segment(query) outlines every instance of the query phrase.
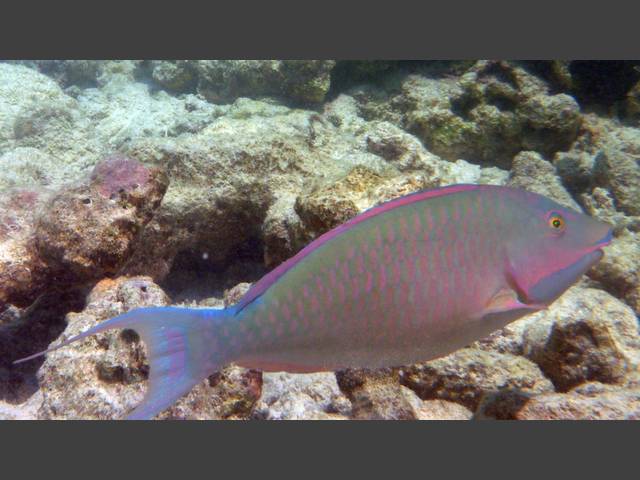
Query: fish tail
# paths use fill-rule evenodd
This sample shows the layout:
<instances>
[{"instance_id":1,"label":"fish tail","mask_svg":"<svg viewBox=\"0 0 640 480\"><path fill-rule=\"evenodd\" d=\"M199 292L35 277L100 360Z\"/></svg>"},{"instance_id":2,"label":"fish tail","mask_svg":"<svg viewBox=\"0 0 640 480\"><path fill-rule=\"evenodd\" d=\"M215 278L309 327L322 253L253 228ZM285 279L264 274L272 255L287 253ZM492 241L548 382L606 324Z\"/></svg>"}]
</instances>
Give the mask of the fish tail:
<instances>
[{"instance_id":1,"label":"fish tail","mask_svg":"<svg viewBox=\"0 0 640 480\"><path fill-rule=\"evenodd\" d=\"M219 342L216 335L219 323L234 314L229 310L197 309L171 307L138 308L104 322L47 350L19 360L13 363L22 363L100 332L115 329L133 329L139 334L147 347L150 366L148 389L142 403L127 415L126 419L149 419L170 406L178 399L187 393L197 384L213 373L226 363L224 352L217 348Z\"/></svg>"}]
</instances>

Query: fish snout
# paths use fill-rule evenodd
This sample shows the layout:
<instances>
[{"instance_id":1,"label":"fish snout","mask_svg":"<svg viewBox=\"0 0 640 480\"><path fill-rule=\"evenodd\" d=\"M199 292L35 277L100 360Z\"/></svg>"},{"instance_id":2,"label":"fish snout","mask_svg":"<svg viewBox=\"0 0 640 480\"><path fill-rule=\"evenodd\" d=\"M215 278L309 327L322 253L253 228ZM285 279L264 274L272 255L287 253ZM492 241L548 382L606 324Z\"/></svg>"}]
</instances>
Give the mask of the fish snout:
<instances>
[{"instance_id":1,"label":"fish snout","mask_svg":"<svg viewBox=\"0 0 640 480\"><path fill-rule=\"evenodd\" d=\"M611 243L613 239L613 228L608 224L602 224L605 225L607 229L605 234L596 242L596 246L599 248L605 247Z\"/></svg>"}]
</instances>

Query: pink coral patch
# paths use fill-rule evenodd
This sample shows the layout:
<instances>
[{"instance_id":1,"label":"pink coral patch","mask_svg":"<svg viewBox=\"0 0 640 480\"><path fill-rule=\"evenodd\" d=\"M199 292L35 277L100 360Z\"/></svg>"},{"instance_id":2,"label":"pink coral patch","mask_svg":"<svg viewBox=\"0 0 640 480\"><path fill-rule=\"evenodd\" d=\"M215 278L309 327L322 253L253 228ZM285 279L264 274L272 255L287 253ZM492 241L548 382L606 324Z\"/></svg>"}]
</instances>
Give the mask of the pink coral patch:
<instances>
[{"instance_id":1,"label":"pink coral patch","mask_svg":"<svg viewBox=\"0 0 640 480\"><path fill-rule=\"evenodd\" d=\"M149 169L139 162L123 156L113 156L96 165L91 175L91 179L98 184L98 190L100 194L106 197L110 197L120 192L135 189L148 182L150 175Z\"/></svg>"}]
</instances>

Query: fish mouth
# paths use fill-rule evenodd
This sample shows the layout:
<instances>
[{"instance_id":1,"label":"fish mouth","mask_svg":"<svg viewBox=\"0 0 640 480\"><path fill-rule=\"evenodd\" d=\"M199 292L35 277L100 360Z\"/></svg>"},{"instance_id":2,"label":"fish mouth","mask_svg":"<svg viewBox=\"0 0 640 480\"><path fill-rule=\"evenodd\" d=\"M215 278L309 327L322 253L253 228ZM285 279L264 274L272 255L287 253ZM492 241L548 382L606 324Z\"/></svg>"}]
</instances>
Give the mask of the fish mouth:
<instances>
[{"instance_id":1,"label":"fish mouth","mask_svg":"<svg viewBox=\"0 0 640 480\"><path fill-rule=\"evenodd\" d=\"M601 239L594 244L595 248L600 248L604 247L608 245L612 242L613 238L613 230L609 229L606 235Z\"/></svg>"},{"instance_id":2,"label":"fish mouth","mask_svg":"<svg viewBox=\"0 0 640 480\"><path fill-rule=\"evenodd\" d=\"M536 303L548 305L552 302L574 283L603 257L604 254L599 245L586 253L577 261L545 277L531 287L527 293L527 297L528 303Z\"/></svg>"}]
</instances>

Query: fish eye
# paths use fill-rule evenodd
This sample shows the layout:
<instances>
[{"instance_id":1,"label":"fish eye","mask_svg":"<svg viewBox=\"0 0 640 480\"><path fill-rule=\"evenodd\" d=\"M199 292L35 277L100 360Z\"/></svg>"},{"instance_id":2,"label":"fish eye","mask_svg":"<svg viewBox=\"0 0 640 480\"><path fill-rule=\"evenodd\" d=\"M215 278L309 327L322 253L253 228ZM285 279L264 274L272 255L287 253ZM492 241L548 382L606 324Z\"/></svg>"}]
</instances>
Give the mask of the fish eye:
<instances>
[{"instance_id":1,"label":"fish eye","mask_svg":"<svg viewBox=\"0 0 640 480\"><path fill-rule=\"evenodd\" d=\"M551 229L557 232L563 231L565 227L565 219L559 214L554 212L549 215L548 220L548 224Z\"/></svg>"}]
</instances>

